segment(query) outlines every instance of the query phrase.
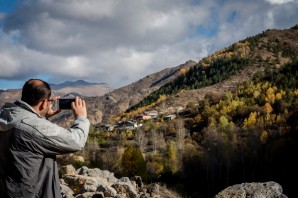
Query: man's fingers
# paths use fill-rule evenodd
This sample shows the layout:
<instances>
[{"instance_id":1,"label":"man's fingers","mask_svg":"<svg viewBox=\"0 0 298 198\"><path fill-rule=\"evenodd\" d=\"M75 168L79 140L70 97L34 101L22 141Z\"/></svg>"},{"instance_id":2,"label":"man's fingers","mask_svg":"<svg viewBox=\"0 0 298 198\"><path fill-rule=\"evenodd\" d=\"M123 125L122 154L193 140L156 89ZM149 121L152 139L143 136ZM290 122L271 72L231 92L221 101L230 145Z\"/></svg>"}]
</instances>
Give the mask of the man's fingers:
<instances>
[{"instance_id":1,"label":"man's fingers","mask_svg":"<svg viewBox=\"0 0 298 198\"><path fill-rule=\"evenodd\" d=\"M81 102L81 99L78 97L76 97L75 104L76 102L76 106L80 106Z\"/></svg>"},{"instance_id":2,"label":"man's fingers","mask_svg":"<svg viewBox=\"0 0 298 198\"><path fill-rule=\"evenodd\" d=\"M72 103L72 107L73 113L75 117L80 116L87 117L87 113L85 101L78 97L76 97L75 102Z\"/></svg>"}]
</instances>

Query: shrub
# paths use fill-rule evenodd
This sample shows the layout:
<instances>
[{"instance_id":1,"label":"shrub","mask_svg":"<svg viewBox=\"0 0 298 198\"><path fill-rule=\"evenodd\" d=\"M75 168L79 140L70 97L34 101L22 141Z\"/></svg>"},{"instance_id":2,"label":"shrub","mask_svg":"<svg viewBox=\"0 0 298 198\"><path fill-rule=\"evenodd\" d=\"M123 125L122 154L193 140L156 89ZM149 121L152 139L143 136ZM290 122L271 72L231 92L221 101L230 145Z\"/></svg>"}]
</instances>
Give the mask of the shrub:
<instances>
[{"instance_id":1,"label":"shrub","mask_svg":"<svg viewBox=\"0 0 298 198\"><path fill-rule=\"evenodd\" d=\"M134 146L130 145L128 145L123 154L121 164L122 164L123 174L124 175L129 177L136 176L140 176L144 179L146 179L147 175L146 167L146 163L140 150L140 149Z\"/></svg>"}]
</instances>

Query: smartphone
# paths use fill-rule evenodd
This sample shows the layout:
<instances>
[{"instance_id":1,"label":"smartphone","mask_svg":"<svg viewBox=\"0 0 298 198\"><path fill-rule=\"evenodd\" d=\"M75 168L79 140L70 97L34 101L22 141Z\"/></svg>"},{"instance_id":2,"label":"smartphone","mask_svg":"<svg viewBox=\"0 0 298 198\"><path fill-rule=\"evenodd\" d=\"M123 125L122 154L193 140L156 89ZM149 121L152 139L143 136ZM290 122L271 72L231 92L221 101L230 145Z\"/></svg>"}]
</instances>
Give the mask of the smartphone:
<instances>
[{"instance_id":1,"label":"smartphone","mask_svg":"<svg viewBox=\"0 0 298 198\"><path fill-rule=\"evenodd\" d=\"M60 98L62 99L58 99L58 103L59 109L71 109L71 103L75 101L75 98Z\"/></svg>"}]
</instances>

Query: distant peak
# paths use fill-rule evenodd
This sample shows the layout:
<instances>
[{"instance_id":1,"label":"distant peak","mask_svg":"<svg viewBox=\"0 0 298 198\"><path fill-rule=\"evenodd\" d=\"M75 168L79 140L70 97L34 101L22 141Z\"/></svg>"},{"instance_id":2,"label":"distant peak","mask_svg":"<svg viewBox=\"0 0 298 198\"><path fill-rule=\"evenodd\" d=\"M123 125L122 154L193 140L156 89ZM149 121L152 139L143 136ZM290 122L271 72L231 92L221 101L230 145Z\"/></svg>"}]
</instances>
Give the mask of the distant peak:
<instances>
[{"instance_id":1,"label":"distant peak","mask_svg":"<svg viewBox=\"0 0 298 198\"><path fill-rule=\"evenodd\" d=\"M96 85L103 84L105 83L91 83L84 80L77 80L75 81L66 81L62 83L58 84L51 84L51 87L56 88L60 88L67 87L72 86L70 87L81 86Z\"/></svg>"},{"instance_id":2,"label":"distant peak","mask_svg":"<svg viewBox=\"0 0 298 198\"><path fill-rule=\"evenodd\" d=\"M91 84L89 82L82 80L78 80L73 82L76 83L87 84Z\"/></svg>"}]
</instances>

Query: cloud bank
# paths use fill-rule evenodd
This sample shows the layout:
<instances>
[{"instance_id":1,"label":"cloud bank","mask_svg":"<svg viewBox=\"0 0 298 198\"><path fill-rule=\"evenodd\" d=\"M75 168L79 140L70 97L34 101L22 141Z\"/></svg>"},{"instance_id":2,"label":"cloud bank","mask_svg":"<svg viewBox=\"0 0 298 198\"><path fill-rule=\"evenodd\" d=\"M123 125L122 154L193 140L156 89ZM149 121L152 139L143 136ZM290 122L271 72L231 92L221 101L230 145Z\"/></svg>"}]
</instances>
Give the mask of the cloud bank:
<instances>
[{"instance_id":1,"label":"cloud bank","mask_svg":"<svg viewBox=\"0 0 298 198\"><path fill-rule=\"evenodd\" d=\"M30 77L45 76L50 83L81 79L96 82L102 82L110 84L115 88L124 86L148 75L168 67L173 67L190 60L198 61L202 58L237 41L256 34L270 28L282 29L291 27L298 23L298 0L256 0L252 1L238 0L183 0L132 0L128 1L114 0L26 0L19 3L15 9L8 13L0 13L0 19L3 24L0 30L0 78L10 80L25 80Z\"/></svg>"}]
</instances>

